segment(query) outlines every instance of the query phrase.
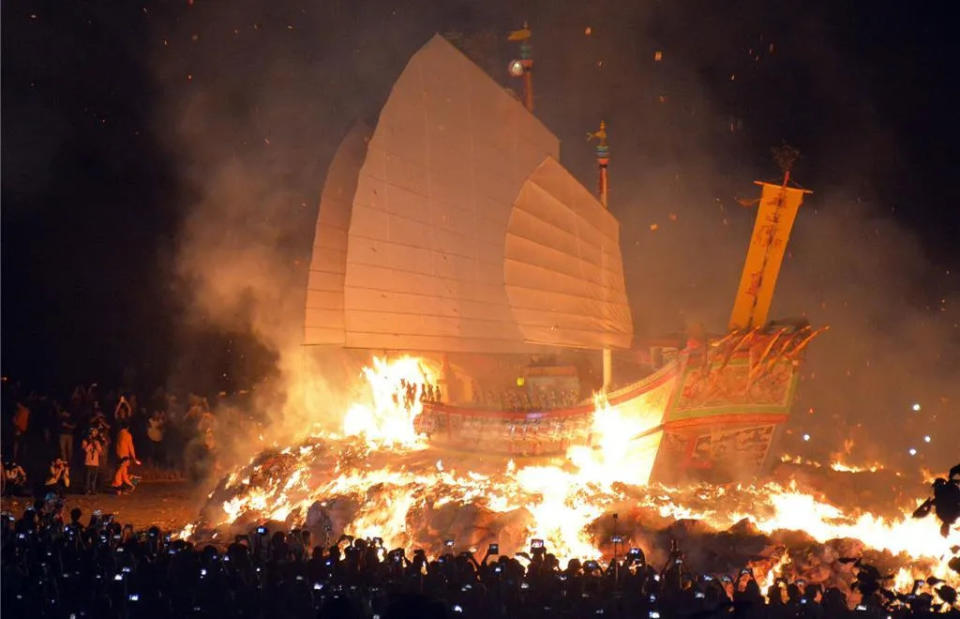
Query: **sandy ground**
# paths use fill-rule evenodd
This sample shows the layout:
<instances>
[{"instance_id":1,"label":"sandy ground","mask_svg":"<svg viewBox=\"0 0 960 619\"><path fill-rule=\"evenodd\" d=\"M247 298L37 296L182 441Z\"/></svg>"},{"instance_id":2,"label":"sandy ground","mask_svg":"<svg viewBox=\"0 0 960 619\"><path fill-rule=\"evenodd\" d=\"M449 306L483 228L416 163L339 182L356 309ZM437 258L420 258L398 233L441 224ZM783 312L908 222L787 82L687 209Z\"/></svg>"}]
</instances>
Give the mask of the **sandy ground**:
<instances>
[{"instance_id":1,"label":"sandy ground","mask_svg":"<svg viewBox=\"0 0 960 619\"><path fill-rule=\"evenodd\" d=\"M142 482L132 494L120 496L114 494L104 493L95 495L69 494L65 497L65 505L67 513L75 507L79 507L83 512L82 521L86 522L89 516L94 510L99 509L106 513L113 513L119 522L132 524L137 529L146 528L152 525L159 525L164 531L177 530L195 519L205 498L204 494L187 482ZM10 511L18 518L31 499L24 497L2 497L2 510Z\"/></svg>"}]
</instances>

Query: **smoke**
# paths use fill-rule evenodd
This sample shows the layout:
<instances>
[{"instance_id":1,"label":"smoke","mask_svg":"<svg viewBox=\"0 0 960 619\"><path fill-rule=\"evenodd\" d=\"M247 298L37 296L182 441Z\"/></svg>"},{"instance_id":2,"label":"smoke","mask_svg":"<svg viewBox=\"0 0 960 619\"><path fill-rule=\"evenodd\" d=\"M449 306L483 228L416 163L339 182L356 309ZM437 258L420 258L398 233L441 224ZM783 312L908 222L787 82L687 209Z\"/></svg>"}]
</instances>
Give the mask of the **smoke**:
<instances>
[{"instance_id":1,"label":"smoke","mask_svg":"<svg viewBox=\"0 0 960 619\"><path fill-rule=\"evenodd\" d=\"M389 88L411 54L435 32L459 32L457 43L490 72L504 66L515 50L501 36L527 18L534 30L537 113L562 140L562 161L589 187L594 183L593 155L583 136L605 118L611 135L611 208L621 221L621 242L638 339L682 330L698 321L715 333L725 329L755 214L735 200L759 195L751 180L779 176L768 149L786 139L803 153L793 177L816 191L801 210L775 295L771 317L801 316L833 329L811 346L786 444L814 455L838 451L844 438L855 438L854 455L946 468L956 456L945 437L958 431L957 296L918 238L900 226L888 209L895 197L871 188L893 169L900 133L875 128L886 120L870 103L873 85L853 71L858 61L829 30L829 15L811 12L787 26L761 6L732 15L680 6L606 2L557 11L548 2L427 5L333 2L309 8L284 2L234 2L229 11L198 2L174 8L157 33L155 72L164 94L163 124L174 129L165 139L181 177L183 214L177 252L178 293L187 307L183 345L189 349L198 330L212 330L251 340L273 372L246 372L245 379L273 375L267 406L278 427L302 429L323 414L339 414L347 397L340 386L356 368L328 361L316 368L300 347L307 265L325 170L339 142L357 118L373 123ZM181 371L171 382L186 384L194 372ZM508 85L503 71L492 76Z\"/></svg>"},{"instance_id":2,"label":"smoke","mask_svg":"<svg viewBox=\"0 0 960 619\"><path fill-rule=\"evenodd\" d=\"M223 403L218 418L227 430L221 444L245 459L251 452L249 440L264 444L298 437L317 424L333 427L360 394L351 391L361 378L360 368L369 361L366 355L306 350L301 346L306 282L319 199L327 167L342 138L358 119L373 125L386 96L410 55L438 30L469 22L476 13L467 3L438 11L427 2L397 8L376 3L331 2L312 7L247 1L231 3L229 11L197 2L168 8L155 31L158 43L153 59L154 74L164 93L158 125L172 128L163 140L176 165L180 190L181 222L176 241L176 278L171 289L184 308L178 340L180 362L168 383L173 392L196 391L207 385L207 391L253 389L253 407L270 421L242 439L227 420L238 411Z\"/></svg>"}]
</instances>

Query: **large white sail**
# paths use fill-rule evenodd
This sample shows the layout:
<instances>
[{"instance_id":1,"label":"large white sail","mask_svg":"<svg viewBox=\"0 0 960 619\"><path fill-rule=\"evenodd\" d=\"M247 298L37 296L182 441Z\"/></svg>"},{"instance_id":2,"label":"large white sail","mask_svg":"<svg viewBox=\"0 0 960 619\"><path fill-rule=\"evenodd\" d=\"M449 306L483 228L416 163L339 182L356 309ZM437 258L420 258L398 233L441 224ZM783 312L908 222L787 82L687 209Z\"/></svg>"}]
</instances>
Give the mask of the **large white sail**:
<instances>
[{"instance_id":1,"label":"large white sail","mask_svg":"<svg viewBox=\"0 0 960 619\"><path fill-rule=\"evenodd\" d=\"M342 310L337 311L336 280L312 269L308 295L307 344L338 344L355 348L457 352L527 352L547 345L595 348L629 345L632 330L623 287L616 221L558 164L559 140L514 98L442 37L436 35L413 56L393 87L365 151L349 213L345 255L331 251L330 243L315 242L313 265L328 264L317 253L329 253L338 267L343 259ZM537 229L546 250L525 259L523 220L544 208L562 218L567 234ZM530 269L543 269L557 251L577 264L570 273L542 270L540 277L532 275ZM327 199L326 189L318 220L318 240L321 236L328 201L338 226L343 222L341 199ZM543 298L531 304L524 289L536 290ZM339 227L332 241L344 240ZM551 196L546 202L534 195Z\"/></svg>"}]
</instances>

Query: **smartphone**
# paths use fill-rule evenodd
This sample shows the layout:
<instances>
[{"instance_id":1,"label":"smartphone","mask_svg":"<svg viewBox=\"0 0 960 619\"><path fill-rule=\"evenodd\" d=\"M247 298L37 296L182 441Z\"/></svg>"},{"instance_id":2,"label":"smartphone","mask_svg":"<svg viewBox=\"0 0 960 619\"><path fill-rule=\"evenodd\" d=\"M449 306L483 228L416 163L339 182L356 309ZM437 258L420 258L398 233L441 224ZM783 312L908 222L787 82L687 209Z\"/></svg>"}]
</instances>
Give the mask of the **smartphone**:
<instances>
[{"instance_id":1,"label":"smartphone","mask_svg":"<svg viewBox=\"0 0 960 619\"><path fill-rule=\"evenodd\" d=\"M139 601L139 594L135 593L132 593L128 595L128 600L134 602Z\"/></svg>"},{"instance_id":2,"label":"smartphone","mask_svg":"<svg viewBox=\"0 0 960 619\"><path fill-rule=\"evenodd\" d=\"M599 565L597 561L593 560L589 560L584 562L583 566L585 570L592 570L599 569Z\"/></svg>"},{"instance_id":3,"label":"smartphone","mask_svg":"<svg viewBox=\"0 0 960 619\"><path fill-rule=\"evenodd\" d=\"M448 548L452 548L454 545L454 540L452 539L448 539L444 541L444 546Z\"/></svg>"},{"instance_id":4,"label":"smartphone","mask_svg":"<svg viewBox=\"0 0 960 619\"><path fill-rule=\"evenodd\" d=\"M490 544L489 544L487 553L491 555L499 555L499 547L498 543L492 543Z\"/></svg>"},{"instance_id":5,"label":"smartphone","mask_svg":"<svg viewBox=\"0 0 960 619\"><path fill-rule=\"evenodd\" d=\"M258 526L256 530L257 534L263 535L267 534L267 528L264 526Z\"/></svg>"},{"instance_id":6,"label":"smartphone","mask_svg":"<svg viewBox=\"0 0 960 619\"><path fill-rule=\"evenodd\" d=\"M374 537L373 539L373 543L378 546L382 547L383 545L383 539L379 537Z\"/></svg>"},{"instance_id":7,"label":"smartphone","mask_svg":"<svg viewBox=\"0 0 960 619\"><path fill-rule=\"evenodd\" d=\"M641 549L639 548L631 548L629 551L629 556L634 557L639 557L641 553Z\"/></svg>"},{"instance_id":8,"label":"smartphone","mask_svg":"<svg viewBox=\"0 0 960 619\"><path fill-rule=\"evenodd\" d=\"M531 540L531 548L534 549L540 549L544 548L544 541L541 539L536 539L536 538Z\"/></svg>"},{"instance_id":9,"label":"smartphone","mask_svg":"<svg viewBox=\"0 0 960 619\"><path fill-rule=\"evenodd\" d=\"M611 538L611 542L617 544L624 542L622 536L616 535Z\"/></svg>"}]
</instances>

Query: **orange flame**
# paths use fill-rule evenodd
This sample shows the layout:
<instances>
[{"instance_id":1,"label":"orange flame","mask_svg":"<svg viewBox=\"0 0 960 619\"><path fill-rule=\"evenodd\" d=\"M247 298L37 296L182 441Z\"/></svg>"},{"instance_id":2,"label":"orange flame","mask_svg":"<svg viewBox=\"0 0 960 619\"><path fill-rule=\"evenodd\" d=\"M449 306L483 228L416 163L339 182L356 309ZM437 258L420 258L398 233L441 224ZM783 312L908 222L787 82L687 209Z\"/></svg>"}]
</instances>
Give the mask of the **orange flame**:
<instances>
[{"instance_id":1,"label":"orange flame","mask_svg":"<svg viewBox=\"0 0 960 619\"><path fill-rule=\"evenodd\" d=\"M380 536L389 546L432 545L437 532L422 540L410 524L415 515L468 505L499 518L517 517L524 537L509 544L498 538L504 552L518 551L529 537L543 538L557 558L595 558L603 555L599 538L590 526L618 505L653 511L665 518L695 518L721 531L746 518L767 535L781 529L804 531L820 542L846 537L860 539L867 547L934 563L935 575L955 585L958 579L946 566L948 548L960 542L958 530L944 540L933 521L912 519L907 505L897 517L887 518L870 513L850 514L799 489L795 481L785 486L773 482L733 487L703 485L675 488L647 483L660 438L656 411L628 410L610 405L602 395L595 398L592 445L571 447L562 463L518 466L512 460L501 470L458 472L425 453L426 441L414 431L413 421L422 410L418 394L412 403L396 396L402 385L432 384L437 373L425 361L408 356L389 361L377 358L363 373L372 394L369 403L351 405L343 420L343 436L321 434L300 446L256 458L224 479L211 501L221 514L209 524L216 526L239 522L277 520L301 526L311 512L335 497L347 497L356 507L344 532L359 536ZM790 561L786 551L758 582L767 587ZM912 568L905 567L897 584L912 583ZM483 533L466 528L476 544ZM344 457L359 445L359 458ZM844 470L837 461L832 470ZM194 531L188 526L184 538ZM783 461L798 461L786 455Z\"/></svg>"}]
</instances>

